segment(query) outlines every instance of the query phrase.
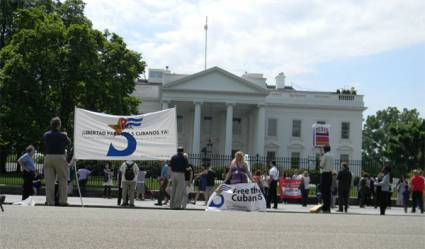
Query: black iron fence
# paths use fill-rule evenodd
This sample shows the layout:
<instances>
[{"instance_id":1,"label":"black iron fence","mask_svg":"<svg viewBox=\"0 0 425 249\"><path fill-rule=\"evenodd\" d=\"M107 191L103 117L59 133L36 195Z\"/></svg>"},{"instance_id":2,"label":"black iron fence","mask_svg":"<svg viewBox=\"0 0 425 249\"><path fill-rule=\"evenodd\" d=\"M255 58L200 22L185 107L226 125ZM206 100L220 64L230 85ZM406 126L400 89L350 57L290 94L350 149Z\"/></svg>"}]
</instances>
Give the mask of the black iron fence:
<instances>
[{"instance_id":1,"label":"black iron fence","mask_svg":"<svg viewBox=\"0 0 425 249\"><path fill-rule=\"evenodd\" d=\"M313 184L318 183L319 179L318 163L318 159L314 158L300 158L278 157L272 159L264 156L250 156L246 155L245 159L252 174L258 173L262 174L266 173L272 161L275 161L280 172L280 176L287 176L291 177L295 174L299 174L305 171L309 172ZM201 172L206 164L210 164L217 174L217 184L223 181L226 171L230 164L232 157L227 155L207 154L188 154L189 161L194 167L195 174ZM159 189L158 178L160 175L162 165L166 162L163 161L136 161L139 167L147 172L146 179L146 184L149 189ZM0 175L0 184L7 185L19 185L23 183L20 177L20 170L16 156L11 155L7 158L6 169L6 174ZM84 166L92 171L88 183L88 187L102 187L103 179L103 168L107 161L77 161L77 168ZM376 163L366 162L359 160L351 160L347 162L354 176L360 176L363 171L367 171L374 176L379 171L380 165ZM36 164L36 168L42 175L44 156L42 153L38 153L33 157ZM114 170L114 181L116 181L117 172L123 161L108 161ZM336 172L340 169L341 161L335 159Z\"/></svg>"}]
</instances>

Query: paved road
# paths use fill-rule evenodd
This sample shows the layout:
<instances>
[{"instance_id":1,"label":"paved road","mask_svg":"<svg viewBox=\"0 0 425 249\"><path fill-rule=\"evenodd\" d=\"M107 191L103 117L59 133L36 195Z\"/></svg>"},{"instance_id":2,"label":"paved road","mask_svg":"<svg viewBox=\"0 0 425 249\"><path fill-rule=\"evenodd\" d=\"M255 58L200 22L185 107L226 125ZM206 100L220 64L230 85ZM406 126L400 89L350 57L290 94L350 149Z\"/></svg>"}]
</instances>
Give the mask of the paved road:
<instances>
[{"instance_id":1,"label":"paved road","mask_svg":"<svg viewBox=\"0 0 425 249\"><path fill-rule=\"evenodd\" d=\"M116 198L111 199L99 198L88 198L84 197L84 204L89 207L94 207L117 208L117 202ZM307 207L303 207L298 204L279 204L278 209L268 209L267 212L299 213L308 213L310 208L315 205L310 205ZM352 206L348 209L350 214L367 215L379 215L379 210L372 207L360 208L357 206ZM148 199L143 201L135 201L136 208L157 209L169 209L169 206L163 206L159 207L154 205L156 201ZM405 213L403 208L398 207L394 207L390 209L387 209L386 214L389 215L412 216L421 216L425 217L425 215L418 212L414 214L409 212ZM6 195L6 202L10 204L21 201L21 195ZM188 204L187 208L194 210L205 210L204 201L198 201L196 205ZM80 198L76 197L68 197L68 203L73 206L77 207L81 206ZM44 205L45 200L45 196L33 196L33 199L36 205Z\"/></svg>"},{"instance_id":2,"label":"paved road","mask_svg":"<svg viewBox=\"0 0 425 249\"><path fill-rule=\"evenodd\" d=\"M216 212L131 209L54 207L37 206L33 207L9 206L4 213L0 213L0 248L192 248L295 248L300 249L309 248L343 248L364 249L379 248L392 249L425 248L425 216L388 216L280 213Z\"/></svg>"}]
</instances>

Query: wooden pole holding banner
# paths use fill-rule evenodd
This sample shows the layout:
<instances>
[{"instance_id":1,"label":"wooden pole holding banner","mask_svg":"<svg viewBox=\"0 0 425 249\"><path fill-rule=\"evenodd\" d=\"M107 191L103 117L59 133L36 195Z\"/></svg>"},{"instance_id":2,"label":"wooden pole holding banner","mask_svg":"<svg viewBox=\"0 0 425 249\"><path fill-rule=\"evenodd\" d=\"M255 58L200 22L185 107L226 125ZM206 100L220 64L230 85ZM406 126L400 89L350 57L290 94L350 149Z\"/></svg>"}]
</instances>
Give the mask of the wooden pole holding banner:
<instances>
[{"instance_id":1,"label":"wooden pole holding banner","mask_svg":"<svg viewBox=\"0 0 425 249\"><path fill-rule=\"evenodd\" d=\"M84 208L84 205L83 200L79 183L77 169L77 159L75 157L75 147L74 150L73 161L73 165L75 172L76 182L81 204L81 207ZM74 141L75 143L76 135L75 129L76 125L76 108L74 105Z\"/></svg>"}]
</instances>

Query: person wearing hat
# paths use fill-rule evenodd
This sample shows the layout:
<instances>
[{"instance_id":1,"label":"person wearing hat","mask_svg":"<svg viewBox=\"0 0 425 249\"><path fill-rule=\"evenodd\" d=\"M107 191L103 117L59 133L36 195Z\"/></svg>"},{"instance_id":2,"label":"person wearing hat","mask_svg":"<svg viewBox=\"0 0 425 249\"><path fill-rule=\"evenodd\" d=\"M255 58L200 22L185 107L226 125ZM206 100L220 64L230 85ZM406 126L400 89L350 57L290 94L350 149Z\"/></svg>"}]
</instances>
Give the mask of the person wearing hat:
<instances>
[{"instance_id":1,"label":"person wearing hat","mask_svg":"<svg viewBox=\"0 0 425 249\"><path fill-rule=\"evenodd\" d=\"M183 199L186 192L185 187L186 186L185 181L185 172L188 167L188 162L187 158L183 155L184 149L180 146L177 151L177 154L172 157L170 161L171 175L171 180L173 185L171 193L170 208L173 209L180 209L184 208L183 205Z\"/></svg>"},{"instance_id":2,"label":"person wearing hat","mask_svg":"<svg viewBox=\"0 0 425 249\"><path fill-rule=\"evenodd\" d=\"M121 175L121 181L122 195L123 201L122 206L128 206L128 202L130 202L129 206L134 207L135 188L139 171L139 169L137 165L134 161L128 160L121 165L121 166L119 171Z\"/></svg>"}]
</instances>

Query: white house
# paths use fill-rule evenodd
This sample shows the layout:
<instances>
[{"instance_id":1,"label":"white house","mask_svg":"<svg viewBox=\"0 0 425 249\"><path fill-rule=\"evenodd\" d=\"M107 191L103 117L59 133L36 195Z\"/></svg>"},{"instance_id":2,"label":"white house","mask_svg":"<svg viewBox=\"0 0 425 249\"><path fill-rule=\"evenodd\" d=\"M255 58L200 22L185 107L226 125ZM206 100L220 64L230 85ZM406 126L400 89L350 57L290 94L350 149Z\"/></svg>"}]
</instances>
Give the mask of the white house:
<instances>
[{"instance_id":1,"label":"white house","mask_svg":"<svg viewBox=\"0 0 425 249\"><path fill-rule=\"evenodd\" d=\"M345 160L361 160L362 130L362 114L365 108L362 95L346 95L328 92L299 91L285 85L285 75L281 72L276 78L276 86L268 86L262 74L246 74L238 76L218 67L214 67L191 75L175 74L166 69L150 69L148 80L137 83L134 95L140 97L143 103L139 107L141 114L176 106L177 110L178 136L178 143L190 153L206 152L216 154L232 155L234 151L240 150L251 155L262 155L272 157L304 158L314 156L316 152L313 147L312 124L317 123L325 123L330 125L330 144L336 157Z\"/></svg>"}]
</instances>

